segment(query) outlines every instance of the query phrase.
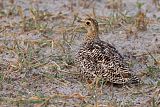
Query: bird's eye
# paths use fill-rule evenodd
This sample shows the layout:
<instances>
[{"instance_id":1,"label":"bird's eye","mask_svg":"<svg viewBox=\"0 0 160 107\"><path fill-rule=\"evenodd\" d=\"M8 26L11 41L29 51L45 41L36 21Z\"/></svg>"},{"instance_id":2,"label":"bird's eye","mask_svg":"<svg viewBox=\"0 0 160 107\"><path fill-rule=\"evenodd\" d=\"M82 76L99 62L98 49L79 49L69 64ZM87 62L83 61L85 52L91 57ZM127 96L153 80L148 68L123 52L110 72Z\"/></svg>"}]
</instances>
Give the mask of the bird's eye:
<instances>
[{"instance_id":1,"label":"bird's eye","mask_svg":"<svg viewBox=\"0 0 160 107\"><path fill-rule=\"evenodd\" d=\"M89 23L87 20L86 25L90 26L90 21Z\"/></svg>"}]
</instances>

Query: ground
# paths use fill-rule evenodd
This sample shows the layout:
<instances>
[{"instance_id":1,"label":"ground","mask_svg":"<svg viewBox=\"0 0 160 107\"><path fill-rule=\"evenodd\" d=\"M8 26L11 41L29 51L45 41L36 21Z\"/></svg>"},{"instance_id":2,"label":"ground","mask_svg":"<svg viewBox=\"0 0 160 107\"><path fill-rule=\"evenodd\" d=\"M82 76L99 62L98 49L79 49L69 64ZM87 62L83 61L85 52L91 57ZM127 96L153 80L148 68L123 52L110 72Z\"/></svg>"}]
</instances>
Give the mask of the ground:
<instances>
[{"instance_id":1,"label":"ground","mask_svg":"<svg viewBox=\"0 0 160 107\"><path fill-rule=\"evenodd\" d=\"M25 107L41 107L45 106L52 107L130 107L160 107L160 24L160 5L159 0L78 0L5 0L0 0L0 20L1 24L0 29L0 103L1 107L12 107L16 106ZM87 16L95 18L99 22L100 38L104 41L108 42L115 46L120 53L124 56L134 73L140 77L143 83L137 86L133 85L129 86L112 86L102 81L97 85L90 85L81 79L81 75L77 72L74 60L74 56L83 40L86 31L79 26L76 19L88 17Z\"/></svg>"}]
</instances>

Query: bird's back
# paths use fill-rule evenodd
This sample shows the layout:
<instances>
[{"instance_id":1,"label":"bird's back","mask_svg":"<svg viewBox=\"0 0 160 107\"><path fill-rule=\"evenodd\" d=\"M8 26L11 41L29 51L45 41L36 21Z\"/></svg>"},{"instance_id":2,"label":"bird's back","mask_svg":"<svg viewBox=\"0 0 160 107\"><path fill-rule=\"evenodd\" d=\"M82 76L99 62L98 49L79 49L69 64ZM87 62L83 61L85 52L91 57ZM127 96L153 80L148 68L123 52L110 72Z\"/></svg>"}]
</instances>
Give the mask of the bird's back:
<instances>
[{"instance_id":1,"label":"bird's back","mask_svg":"<svg viewBox=\"0 0 160 107\"><path fill-rule=\"evenodd\" d=\"M132 83L138 83L139 81L139 79L135 76L133 74L129 68L127 62L126 64L123 58L116 49L116 48L111 45L110 44L100 40L95 40L97 41L91 41L83 43L78 53L77 54L76 58L78 66L80 69L80 71L83 75L84 76L88 78L93 78L96 76L100 76L108 81L112 83L120 84L124 84L129 82Z\"/></svg>"}]
</instances>

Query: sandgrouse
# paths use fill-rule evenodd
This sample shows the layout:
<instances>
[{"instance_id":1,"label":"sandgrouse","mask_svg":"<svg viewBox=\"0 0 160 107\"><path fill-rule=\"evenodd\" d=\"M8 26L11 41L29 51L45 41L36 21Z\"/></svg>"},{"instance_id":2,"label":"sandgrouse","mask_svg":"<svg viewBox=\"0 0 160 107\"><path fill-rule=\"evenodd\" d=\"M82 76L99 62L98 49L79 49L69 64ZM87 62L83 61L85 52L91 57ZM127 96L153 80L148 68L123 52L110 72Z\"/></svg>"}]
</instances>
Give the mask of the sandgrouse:
<instances>
[{"instance_id":1,"label":"sandgrouse","mask_svg":"<svg viewBox=\"0 0 160 107\"><path fill-rule=\"evenodd\" d=\"M140 81L140 79L136 76L133 73L126 62L125 62L123 57L121 55L116 49L115 47L108 43L101 40L100 39L98 34L99 32L98 23L95 19L91 18L87 18L83 20L79 20L78 23L79 21L86 30L87 30L87 34L85 36L84 42L81 46L77 54L76 55L76 60L79 70L82 75L86 79L90 80L95 78L96 77L101 77L107 81L112 83L119 84L123 84L132 83L130 84L139 83Z\"/></svg>"}]
</instances>

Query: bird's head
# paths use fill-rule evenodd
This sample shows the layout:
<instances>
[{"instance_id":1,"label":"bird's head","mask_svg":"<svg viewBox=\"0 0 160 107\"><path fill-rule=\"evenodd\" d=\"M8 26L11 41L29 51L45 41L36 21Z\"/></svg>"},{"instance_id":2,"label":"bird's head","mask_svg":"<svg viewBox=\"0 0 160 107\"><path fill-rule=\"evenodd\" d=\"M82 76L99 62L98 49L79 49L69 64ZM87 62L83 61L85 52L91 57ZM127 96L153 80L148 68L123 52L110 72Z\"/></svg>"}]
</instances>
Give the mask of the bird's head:
<instances>
[{"instance_id":1,"label":"bird's head","mask_svg":"<svg viewBox=\"0 0 160 107\"><path fill-rule=\"evenodd\" d=\"M82 19L77 21L80 22L82 27L84 27L87 31L86 39L88 39L92 40L96 38L98 38L98 31L99 31L98 27L98 23L95 19L91 18L87 18L83 20Z\"/></svg>"}]
</instances>

